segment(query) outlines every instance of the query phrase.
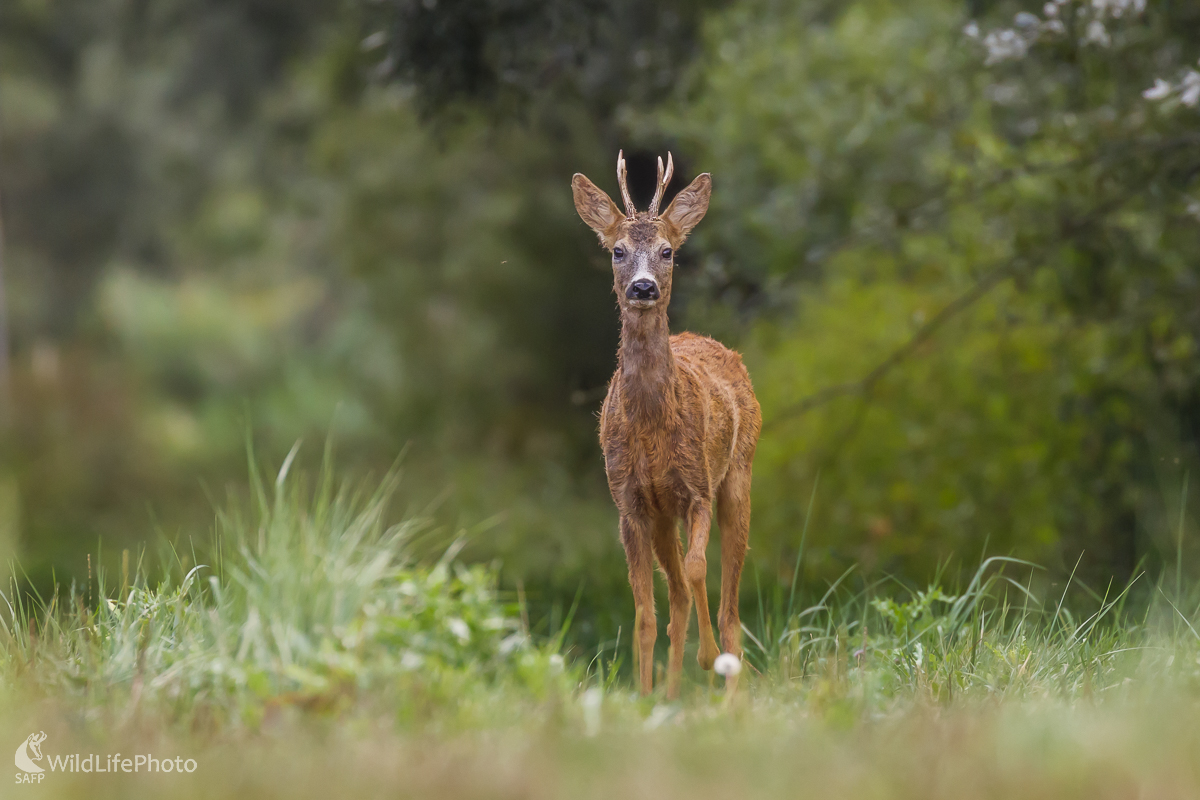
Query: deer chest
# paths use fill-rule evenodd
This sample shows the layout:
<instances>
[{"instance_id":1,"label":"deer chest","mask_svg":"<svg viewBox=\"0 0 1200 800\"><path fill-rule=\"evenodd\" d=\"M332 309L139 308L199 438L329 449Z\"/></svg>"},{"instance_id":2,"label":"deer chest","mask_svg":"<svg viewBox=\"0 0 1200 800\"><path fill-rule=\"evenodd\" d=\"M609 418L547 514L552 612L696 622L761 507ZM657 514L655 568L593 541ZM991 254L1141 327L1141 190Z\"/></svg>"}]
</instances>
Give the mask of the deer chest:
<instances>
[{"instance_id":1,"label":"deer chest","mask_svg":"<svg viewBox=\"0 0 1200 800\"><path fill-rule=\"evenodd\" d=\"M604 448L606 472L611 493L621 513L680 516L702 492L705 483L702 465L693 463L663 443L633 442L608 442Z\"/></svg>"}]
</instances>

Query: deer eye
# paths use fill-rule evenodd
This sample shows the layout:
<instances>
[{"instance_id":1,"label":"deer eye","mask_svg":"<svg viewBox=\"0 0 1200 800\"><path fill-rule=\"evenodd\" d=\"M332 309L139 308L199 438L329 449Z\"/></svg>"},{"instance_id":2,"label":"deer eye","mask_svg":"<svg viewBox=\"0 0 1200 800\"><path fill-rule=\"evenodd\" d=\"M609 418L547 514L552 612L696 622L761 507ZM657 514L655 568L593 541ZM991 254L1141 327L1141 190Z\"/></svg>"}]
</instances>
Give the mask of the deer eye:
<instances>
[{"instance_id":1,"label":"deer eye","mask_svg":"<svg viewBox=\"0 0 1200 800\"><path fill-rule=\"evenodd\" d=\"M618 260L624 258L625 254L625 249L619 246L615 246L613 250L613 258Z\"/></svg>"},{"instance_id":2,"label":"deer eye","mask_svg":"<svg viewBox=\"0 0 1200 800\"><path fill-rule=\"evenodd\" d=\"M672 251L670 247L665 247L661 252L662 259L666 260L670 259L672 255Z\"/></svg>"}]
</instances>

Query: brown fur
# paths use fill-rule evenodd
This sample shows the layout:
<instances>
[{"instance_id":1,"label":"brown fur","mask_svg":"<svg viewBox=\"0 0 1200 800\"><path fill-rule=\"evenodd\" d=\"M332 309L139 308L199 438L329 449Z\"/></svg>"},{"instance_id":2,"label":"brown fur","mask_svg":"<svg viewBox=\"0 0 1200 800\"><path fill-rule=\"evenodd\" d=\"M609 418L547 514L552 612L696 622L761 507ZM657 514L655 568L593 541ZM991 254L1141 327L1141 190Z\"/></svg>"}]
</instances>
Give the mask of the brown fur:
<instances>
[{"instance_id":1,"label":"brown fur","mask_svg":"<svg viewBox=\"0 0 1200 800\"><path fill-rule=\"evenodd\" d=\"M696 601L700 637L699 664L710 670L719 652L709 619L706 552L715 501L721 536L721 598L718 616L723 650L741 656L738 590L749 534L751 466L761 427L761 412L740 356L714 340L689 333L670 336L667 317L674 252L706 212L712 185L708 173L697 177L658 218L645 213L622 214L609 197L580 173L572 179L576 210L610 252L619 246L626 255L614 258L614 284L619 300L622 324L618 364L603 405L600 434L609 486L620 515L620 536L626 552L636 611L635 649L642 694L652 690L653 648L657 633L652 586L653 562L656 558L668 582L670 613L667 695L677 698L692 598ZM650 272L661 295L651 307L628 299L625 291L635 277ZM689 545L685 556L677 531L678 520L684 521Z\"/></svg>"}]
</instances>

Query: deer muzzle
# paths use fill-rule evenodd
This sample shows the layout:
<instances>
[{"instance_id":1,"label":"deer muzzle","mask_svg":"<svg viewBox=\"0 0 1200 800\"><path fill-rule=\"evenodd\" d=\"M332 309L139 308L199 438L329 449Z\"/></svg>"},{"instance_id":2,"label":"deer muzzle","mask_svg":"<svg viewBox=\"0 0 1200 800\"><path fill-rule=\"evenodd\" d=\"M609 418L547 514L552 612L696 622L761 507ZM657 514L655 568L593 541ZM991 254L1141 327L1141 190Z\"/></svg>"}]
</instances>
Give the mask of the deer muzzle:
<instances>
[{"instance_id":1,"label":"deer muzzle","mask_svg":"<svg viewBox=\"0 0 1200 800\"><path fill-rule=\"evenodd\" d=\"M639 279L631 282L627 288L625 297L635 305L652 305L661 297L657 283L653 280L649 279Z\"/></svg>"}]
</instances>

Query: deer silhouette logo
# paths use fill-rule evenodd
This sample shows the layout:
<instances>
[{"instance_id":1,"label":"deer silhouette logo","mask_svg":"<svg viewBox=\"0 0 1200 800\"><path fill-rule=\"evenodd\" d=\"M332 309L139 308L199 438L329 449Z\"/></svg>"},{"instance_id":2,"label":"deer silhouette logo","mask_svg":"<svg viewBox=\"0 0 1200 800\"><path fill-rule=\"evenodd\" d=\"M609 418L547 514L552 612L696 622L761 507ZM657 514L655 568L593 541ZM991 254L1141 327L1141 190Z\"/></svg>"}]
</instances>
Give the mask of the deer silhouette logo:
<instances>
[{"instance_id":1,"label":"deer silhouette logo","mask_svg":"<svg viewBox=\"0 0 1200 800\"><path fill-rule=\"evenodd\" d=\"M48 737L43 731L29 735L15 751L15 766L28 773L43 773L44 769L33 762L43 760L43 755L41 751L41 744Z\"/></svg>"}]
</instances>

